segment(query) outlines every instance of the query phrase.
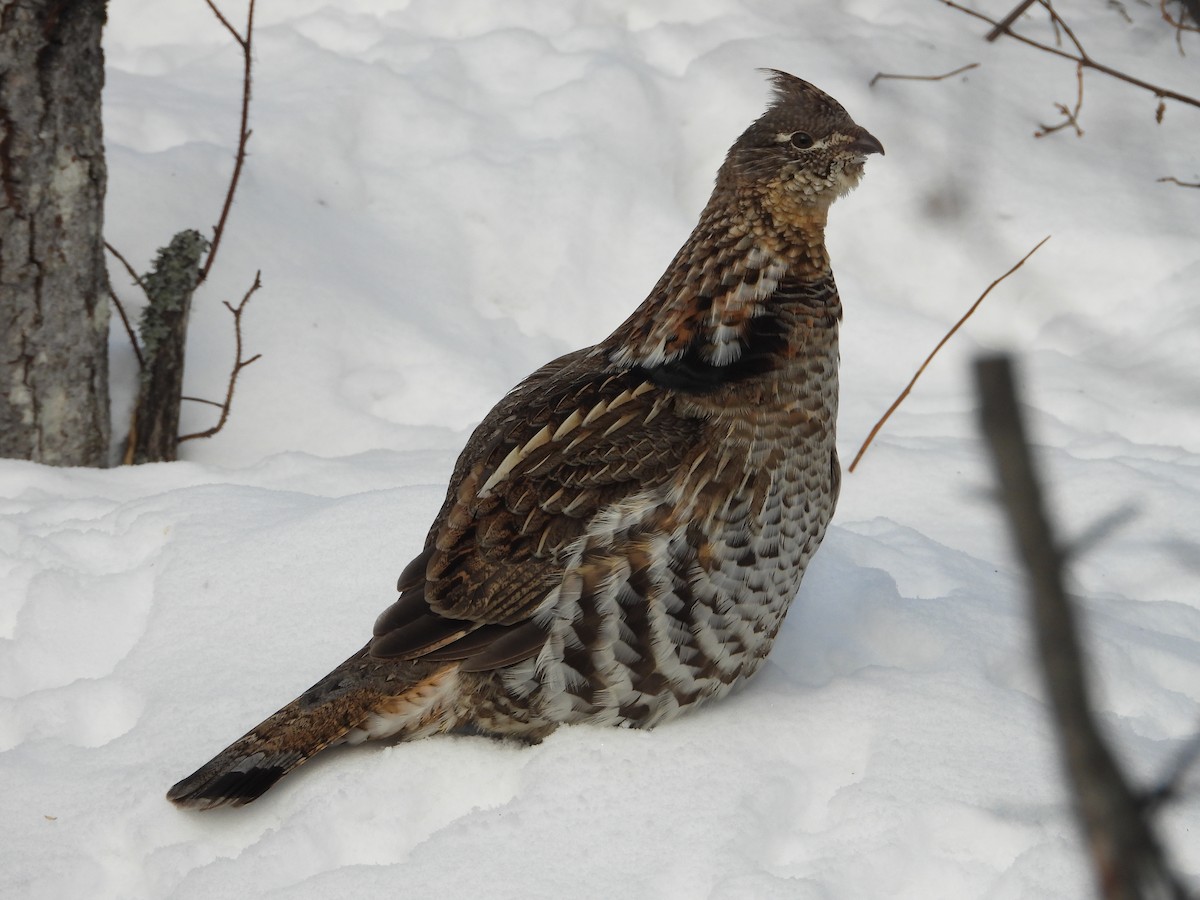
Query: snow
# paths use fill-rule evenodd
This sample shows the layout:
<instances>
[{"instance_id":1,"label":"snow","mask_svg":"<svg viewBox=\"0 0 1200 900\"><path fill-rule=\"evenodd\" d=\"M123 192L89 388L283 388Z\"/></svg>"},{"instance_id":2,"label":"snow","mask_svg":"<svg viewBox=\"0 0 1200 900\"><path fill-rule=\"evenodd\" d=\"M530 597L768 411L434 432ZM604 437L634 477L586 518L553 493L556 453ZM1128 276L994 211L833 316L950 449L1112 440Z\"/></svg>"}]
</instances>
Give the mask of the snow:
<instances>
[{"instance_id":1,"label":"snow","mask_svg":"<svg viewBox=\"0 0 1200 900\"><path fill-rule=\"evenodd\" d=\"M1020 573L1008 546L976 428L969 361L985 348L1018 349L1031 422L1061 535L1079 543L1070 572L1085 614L1100 717L1125 764L1143 784L1154 780L1200 725L1200 462L1197 192L1154 179L1196 180L1197 110L1170 101L1160 125L1150 93L1089 73L1081 122L1087 134L1031 135L1076 93L1072 65L1009 40L983 43L983 23L934 3L665 0L656 3L432 0L263 3L256 32L252 151L214 273L195 300L185 393L219 399L234 355L229 312L261 268L264 285L245 312L246 351L264 356L242 374L231 422L217 438L183 444L183 462L89 472L0 460L0 844L6 848L0 895L30 898L408 897L851 898L1087 897L1091 889L1030 650ZM645 734L575 726L530 749L463 737L331 751L244 809L187 814L162 799L166 788L358 648L439 506L452 462L473 425L506 389L550 357L601 338L642 299L693 224L727 145L760 111L768 92L757 67L781 67L830 91L888 148L831 216L830 246L846 310L840 443L846 461L931 347L982 290L1048 233L1052 240L993 295L927 372L844 487L839 513L761 676L740 694ZM203 5L130 0L109 6L107 53L108 239L142 270L176 230L214 223L232 162L241 80L241 53ZM1177 90L1195 84L1200 43L1186 34L1184 57L1152 5L1057 4L1094 58ZM1192 794L1161 820L1175 864L1200 885L1200 804ZM114 423L126 421L137 376L123 332L113 326ZM876 71L935 74L972 62L981 67L944 82L869 81ZM208 428L213 408L189 404L184 430ZM113 286L136 311L135 291L114 264ZM1090 530L1121 510L1127 518L1097 538ZM1050 29L1031 20L1021 27L1052 43Z\"/></svg>"}]
</instances>

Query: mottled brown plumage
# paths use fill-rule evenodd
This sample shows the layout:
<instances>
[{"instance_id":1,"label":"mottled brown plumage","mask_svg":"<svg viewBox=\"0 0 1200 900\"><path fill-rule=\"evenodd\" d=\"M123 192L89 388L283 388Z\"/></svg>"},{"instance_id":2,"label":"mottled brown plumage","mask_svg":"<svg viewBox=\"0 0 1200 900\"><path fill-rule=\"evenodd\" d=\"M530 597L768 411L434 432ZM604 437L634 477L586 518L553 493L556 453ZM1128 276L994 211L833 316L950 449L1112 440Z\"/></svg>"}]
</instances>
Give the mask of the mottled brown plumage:
<instances>
[{"instance_id":1,"label":"mottled brown plumage","mask_svg":"<svg viewBox=\"0 0 1200 900\"><path fill-rule=\"evenodd\" d=\"M842 310L823 241L829 205L858 182L866 155L884 150L834 99L789 74L774 72L774 104L732 145L698 225L643 304L605 341L550 362L511 391L480 424L457 462L445 501L421 552L399 577L400 598L377 619L371 642L316 685L171 789L167 797L180 805L201 808L250 802L295 766L331 744L387 737L407 740L458 729L536 741L563 723L586 722L648 728L703 700L723 695L761 665L833 512L840 478L834 440L837 399L837 330Z\"/></svg>"}]
</instances>

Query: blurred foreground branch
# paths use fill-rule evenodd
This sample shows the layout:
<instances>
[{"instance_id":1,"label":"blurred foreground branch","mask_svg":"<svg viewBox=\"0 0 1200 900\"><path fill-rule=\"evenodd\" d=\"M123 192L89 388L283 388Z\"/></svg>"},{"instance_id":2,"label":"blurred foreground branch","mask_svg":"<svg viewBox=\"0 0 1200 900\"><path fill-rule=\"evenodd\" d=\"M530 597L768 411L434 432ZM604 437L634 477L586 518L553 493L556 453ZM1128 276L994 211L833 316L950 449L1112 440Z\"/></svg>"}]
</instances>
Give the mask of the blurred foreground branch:
<instances>
[{"instance_id":1,"label":"blurred foreground branch","mask_svg":"<svg viewBox=\"0 0 1200 900\"><path fill-rule=\"evenodd\" d=\"M1074 611L1062 585L1063 554L1047 521L1039 483L1028 446L1008 356L996 356L978 360L975 369L982 429L992 455L1011 534L1027 573L1038 655L1059 740L1060 753L1076 800L1077 816L1087 844L1100 896L1108 900L1179 900L1187 896L1169 868L1147 818L1147 801L1130 787L1098 729L1091 711Z\"/></svg>"}]
</instances>

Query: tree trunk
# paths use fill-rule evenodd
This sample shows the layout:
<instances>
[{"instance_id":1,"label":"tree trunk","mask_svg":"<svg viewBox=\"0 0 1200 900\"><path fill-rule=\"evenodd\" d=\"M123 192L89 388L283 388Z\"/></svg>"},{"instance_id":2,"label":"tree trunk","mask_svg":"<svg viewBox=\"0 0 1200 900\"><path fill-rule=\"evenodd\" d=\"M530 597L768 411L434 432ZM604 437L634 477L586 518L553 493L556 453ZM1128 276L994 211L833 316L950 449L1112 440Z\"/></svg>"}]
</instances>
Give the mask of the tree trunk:
<instances>
[{"instance_id":1,"label":"tree trunk","mask_svg":"<svg viewBox=\"0 0 1200 900\"><path fill-rule=\"evenodd\" d=\"M102 142L101 93L103 82L102 28L106 17L106 0L0 0L0 455L59 465L106 466L110 439L107 348L109 313L102 227L106 171Z\"/></svg>"},{"instance_id":2,"label":"tree trunk","mask_svg":"<svg viewBox=\"0 0 1200 900\"><path fill-rule=\"evenodd\" d=\"M125 458L125 464L176 461L179 438L179 425L187 330L191 299L200 275L199 261L210 243L195 230L179 232L167 247L159 250L152 271L142 279L149 301L143 312L139 325L144 357L139 394L132 417Z\"/></svg>"}]
</instances>

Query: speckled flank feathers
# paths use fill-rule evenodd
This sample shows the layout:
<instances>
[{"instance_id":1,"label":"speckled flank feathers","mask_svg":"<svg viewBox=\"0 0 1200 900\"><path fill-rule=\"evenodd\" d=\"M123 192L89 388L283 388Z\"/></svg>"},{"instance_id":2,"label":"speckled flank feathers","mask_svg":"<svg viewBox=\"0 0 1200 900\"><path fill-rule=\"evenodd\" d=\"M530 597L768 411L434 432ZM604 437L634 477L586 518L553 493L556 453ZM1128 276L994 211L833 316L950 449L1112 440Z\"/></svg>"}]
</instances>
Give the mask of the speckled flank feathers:
<instances>
[{"instance_id":1,"label":"speckled flank feathers","mask_svg":"<svg viewBox=\"0 0 1200 900\"><path fill-rule=\"evenodd\" d=\"M399 578L400 598L378 618L368 644L319 683L171 789L167 797L181 806L204 808L252 801L289 770L330 745L386 737L405 740L459 730L537 741L563 723L584 722L649 728L706 699L720 697L760 668L832 515L840 479L834 436L837 402L837 332L842 310L823 241L828 206L861 178L865 156L883 148L830 97L793 76L773 71L774 103L731 147L697 227L642 305L608 339L545 365L510 392L481 423L458 460L445 501L422 550Z\"/></svg>"}]
</instances>

